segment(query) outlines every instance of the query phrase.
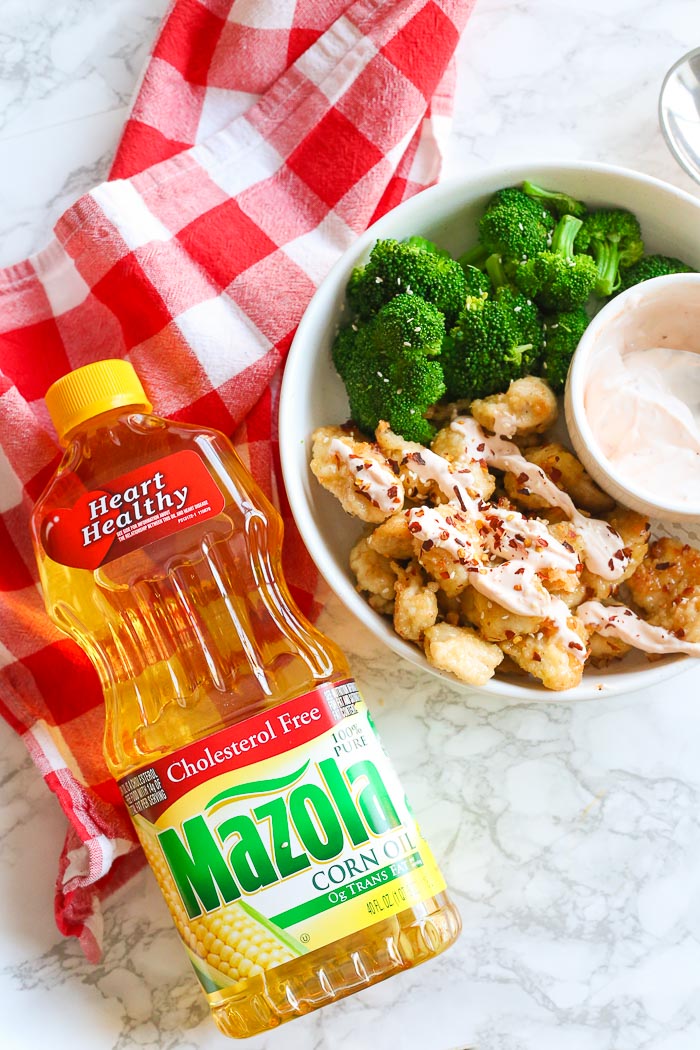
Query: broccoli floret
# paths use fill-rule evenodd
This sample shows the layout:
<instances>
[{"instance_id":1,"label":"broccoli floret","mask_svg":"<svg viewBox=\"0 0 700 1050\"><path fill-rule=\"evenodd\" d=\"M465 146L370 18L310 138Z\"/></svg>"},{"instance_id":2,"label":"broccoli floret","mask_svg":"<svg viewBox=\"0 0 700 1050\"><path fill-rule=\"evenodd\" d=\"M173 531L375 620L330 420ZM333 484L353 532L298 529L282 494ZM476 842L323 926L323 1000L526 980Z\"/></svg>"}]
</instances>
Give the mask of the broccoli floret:
<instances>
[{"instance_id":1,"label":"broccoli floret","mask_svg":"<svg viewBox=\"0 0 700 1050\"><path fill-rule=\"evenodd\" d=\"M407 440L429 443L434 434L434 428L424 417L425 410L444 395L445 386L441 364L438 359L445 333L444 317L436 307L416 295L399 294L386 304L367 322L358 322L339 331L332 349L333 361L346 387L352 418L366 434L373 434L380 420L387 420L393 429Z\"/></svg>"},{"instance_id":2,"label":"broccoli floret","mask_svg":"<svg viewBox=\"0 0 700 1050\"><path fill-rule=\"evenodd\" d=\"M467 265L463 267L466 280L466 295L479 296L489 294L492 289L488 274L477 267L471 265Z\"/></svg>"},{"instance_id":3,"label":"broccoli floret","mask_svg":"<svg viewBox=\"0 0 700 1050\"><path fill-rule=\"evenodd\" d=\"M533 199L542 203L548 208L554 210L559 216L570 214L581 219L587 214L587 208L585 204L565 193L546 189L526 179L522 185L523 192Z\"/></svg>"},{"instance_id":4,"label":"broccoli floret","mask_svg":"<svg viewBox=\"0 0 700 1050\"><path fill-rule=\"evenodd\" d=\"M537 310L533 303L505 286L496 290L492 296L482 297L469 296L455 326L444 340L441 357L448 397L456 399L482 397L507 389L511 381L531 372L542 347L542 329Z\"/></svg>"},{"instance_id":5,"label":"broccoli floret","mask_svg":"<svg viewBox=\"0 0 700 1050\"><path fill-rule=\"evenodd\" d=\"M655 254L651 254L642 257L637 263L620 272L619 288L615 291L621 291L646 280L675 273L694 272L692 268L678 258Z\"/></svg>"},{"instance_id":6,"label":"broccoli floret","mask_svg":"<svg viewBox=\"0 0 700 1050\"><path fill-rule=\"evenodd\" d=\"M621 209L595 210L585 218L575 241L575 251L589 252L596 262L598 273L595 291L599 296L609 296L619 287L621 276L619 271L633 265L641 259L644 249L640 225L637 219L631 212Z\"/></svg>"},{"instance_id":7,"label":"broccoli floret","mask_svg":"<svg viewBox=\"0 0 700 1050\"><path fill-rule=\"evenodd\" d=\"M444 258L451 258L450 253L445 249L441 248L432 241L419 235L413 235L403 240L402 243L407 244L415 248L419 248Z\"/></svg>"},{"instance_id":8,"label":"broccoli floret","mask_svg":"<svg viewBox=\"0 0 700 1050\"><path fill-rule=\"evenodd\" d=\"M599 273L593 260L585 254L577 255L573 251L574 241L582 226L582 220L568 214L560 219L554 231L551 248L520 264L515 270L513 276L515 284L526 295L535 299L541 307L551 310L570 310L585 303L594 288Z\"/></svg>"},{"instance_id":9,"label":"broccoli floret","mask_svg":"<svg viewBox=\"0 0 700 1050\"><path fill-rule=\"evenodd\" d=\"M443 314L448 325L453 324L466 297L466 286L463 270L457 261L409 243L386 239L377 241L372 250L367 264L352 271L347 289L348 301L358 316L365 321L398 294L414 294L435 305Z\"/></svg>"},{"instance_id":10,"label":"broccoli floret","mask_svg":"<svg viewBox=\"0 0 700 1050\"><path fill-rule=\"evenodd\" d=\"M506 259L521 261L545 250L548 246L550 236L555 224L554 218L550 211L532 199L518 188L506 188L499 191L491 198L479 223L480 241L490 253L500 254Z\"/></svg>"},{"instance_id":11,"label":"broccoli floret","mask_svg":"<svg viewBox=\"0 0 700 1050\"><path fill-rule=\"evenodd\" d=\"M583 307L578 307L570 311L565 311L546 317L544 323L545 341L541 364L541 373L555 392L560 393L564 388L570 364L575 350L590 320L588 315Z\"/></svg>"}]
</instances>

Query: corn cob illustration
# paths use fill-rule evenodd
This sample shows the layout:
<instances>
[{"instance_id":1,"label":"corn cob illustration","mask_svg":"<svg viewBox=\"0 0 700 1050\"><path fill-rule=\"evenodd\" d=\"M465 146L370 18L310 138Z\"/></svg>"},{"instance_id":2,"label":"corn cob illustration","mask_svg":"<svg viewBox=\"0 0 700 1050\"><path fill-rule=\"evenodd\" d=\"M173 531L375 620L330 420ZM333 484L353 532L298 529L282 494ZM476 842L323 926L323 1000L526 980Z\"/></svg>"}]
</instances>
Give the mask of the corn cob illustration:
<instances>
[{"instance_id":1,"label":"corn cob illustration","mask_svg":"<svg viewBox=\"0 0 700 1050\"><path fill-rule=\"evenodd\" d=\"M211 914L203 914L195 919L190 919L182 903L173 879L156 838L156 829L146 821L136 815L134 822L148 862L154 873L177 928L200 980L208 993L225 988L229 991L240 991L245 987L246 981L295 958L303 952L302 946L292 937L270 923L246 902L238 901L224 906Z\"/></svg>"}]
</instances>

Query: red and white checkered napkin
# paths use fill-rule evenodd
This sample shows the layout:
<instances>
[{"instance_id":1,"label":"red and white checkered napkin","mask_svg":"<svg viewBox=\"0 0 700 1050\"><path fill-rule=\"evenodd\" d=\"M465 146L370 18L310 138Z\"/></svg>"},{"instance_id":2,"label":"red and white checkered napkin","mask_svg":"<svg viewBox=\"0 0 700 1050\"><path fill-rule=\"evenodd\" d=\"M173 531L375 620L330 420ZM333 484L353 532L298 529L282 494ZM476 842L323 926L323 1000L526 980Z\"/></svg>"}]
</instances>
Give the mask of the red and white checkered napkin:
<instances>
[{"instance_id":1,"label":"red and white checkered napkin","mask_svg":"<svg viewBox=\"0 0 700 1050\"><path fill-rule=\"evenodd\" d=\"M102 698L95 674L78 648L50 626L43 609L28 532L29 511L61 458L42 400L49 383L71 369L105 357L125 356L135 365L159 414L236 432L238 447L257 478L288 518L284 565L294 596L308 614L317 612L315 571L297 536L276 481L276 380L298 322L314 290L343 249L378 215L436 179L451 98L449 65L472 0L176 0L164 21L108 181L83 197L59 220L51 245L39 255L0 273L0 710L20 735L70 821L57 879L56 918L63 933L77 935L90 958L100 953L100 899L129 877L143 861L129 821L102 759Z\"/></svg>"}]
</instances>

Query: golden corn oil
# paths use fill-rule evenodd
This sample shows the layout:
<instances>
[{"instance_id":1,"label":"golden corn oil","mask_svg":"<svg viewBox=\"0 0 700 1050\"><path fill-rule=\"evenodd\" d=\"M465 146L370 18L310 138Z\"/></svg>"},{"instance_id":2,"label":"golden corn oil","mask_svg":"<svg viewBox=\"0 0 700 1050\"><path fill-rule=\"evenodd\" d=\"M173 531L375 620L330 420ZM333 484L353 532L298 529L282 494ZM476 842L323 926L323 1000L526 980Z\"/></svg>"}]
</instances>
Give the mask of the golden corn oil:
<instances>
[{"instance_id":1,"label":"golden corn oil","mask_svg":"<svg viewBox=\"0 0 700 1050\"><path fill-rule=\"evenodd\" d=\"M47 610L54 623L82 647L99 673L106 705L105 753L220 1031L236 1038L260 1033L431 958L449 946L459 934L459 918L428 848L423 840L340 650L301 616L288 592L280 567L281 520L221 433L155 417L134 369L124 361L102 361L75 371L53 385L46 400L66 453L33 514L33 537Z\"/></svg>"}]
</instances>

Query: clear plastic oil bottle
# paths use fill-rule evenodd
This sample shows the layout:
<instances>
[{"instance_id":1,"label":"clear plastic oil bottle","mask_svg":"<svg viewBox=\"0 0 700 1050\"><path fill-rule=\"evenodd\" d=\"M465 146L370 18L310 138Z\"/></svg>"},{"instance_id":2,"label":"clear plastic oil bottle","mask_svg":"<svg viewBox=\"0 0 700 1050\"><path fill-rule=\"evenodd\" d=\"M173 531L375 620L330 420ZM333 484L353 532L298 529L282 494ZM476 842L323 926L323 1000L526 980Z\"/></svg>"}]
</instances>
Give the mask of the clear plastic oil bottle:
<instances>
[{"instance_id":1,"label":"clear plastic oil bottle","mask_svg":"<svg viewBox=\"0 0 700 1050\"><path fill-rule=\"evenodd\" d=\"M54 623L82 647L99 673L106 704L105 753L220 1031L232 1037L252 1036L428 960L452 944L461 924L339 649L301 616L288 592L280 567L281 520L221 433L155 416L135 371L124 361L101 361L70 373L52 386L46 400L66 454L33 513L32 532L47 610Z\"/></svg>"}]
</instances>

